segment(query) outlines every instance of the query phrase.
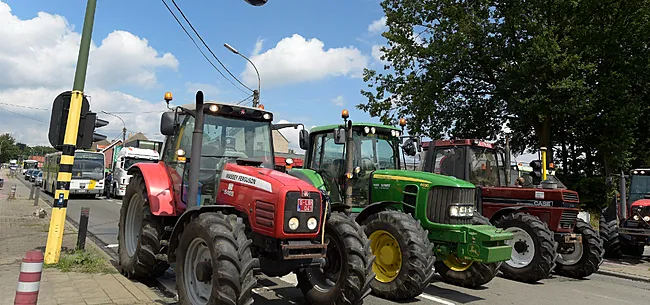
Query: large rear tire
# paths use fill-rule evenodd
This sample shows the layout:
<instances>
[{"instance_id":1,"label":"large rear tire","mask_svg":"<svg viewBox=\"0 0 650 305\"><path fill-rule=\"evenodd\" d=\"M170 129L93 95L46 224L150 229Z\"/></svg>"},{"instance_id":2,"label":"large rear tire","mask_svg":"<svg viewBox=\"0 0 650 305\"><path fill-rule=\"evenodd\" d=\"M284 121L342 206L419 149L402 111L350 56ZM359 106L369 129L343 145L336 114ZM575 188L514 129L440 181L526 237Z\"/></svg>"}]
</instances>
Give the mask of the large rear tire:
<instances>
[{"instance_id":1,"label":"large rear tire","mask_svg":"<svg viewBox=\"0 0 650 305\"><path fill-rule=\"evenodd\" d=\"M557 266L554 271L556 274L577 279L586 277L596 272L603 261L603 244L597 232L592 228L590 224L578 218L574 229L574 233L582 235L582 244L574 244L574 251L571 253L558 255Z\"/></svg>"},{"instance_id":2,"label":"large rear tire","mask_svg":"<svg viewBox=\"0 0 650 305\"><path fill-rule=\"evenodd\" d=\"M475 288L488 283L496 276L499 268L502 263L482 263L478 262L464 261L453 255L443 261L437 261L435 264L436 270L440 275L444 283L470 288ZM474 215L472 222L475 225L491 225L488 219L481 215Z\"/></svg>"},{"instance_id":3,"label":"large rear tire","mask_svg":"<svg viewBox=\"0 0 650 305\"><path fill-rule=\"evenodd\" d=\"M179 299L179 304L232 305L248 305L253 303L252 290L256 283L256 279L253 275L253 262L250 246L252 242L246 237L244 224L234 215L225 215L220 212L206 212L201 214L194 220L189 222L184 229L180 238L178 249L176 282Z\"/></svg>"},{"instance_id":4,"label":"large rear tire","mask_svg":"<svg viewBox=\"0 0 650 305\"><path fill-rule=\"evenodd\" d=\"M517 212L506 215L495 221L495 226L503 229L514 234L514 239L505 242L513 247L511 259L501 265L500 269L504 277L517 281L531 283L547 278L554 268L557 255L556 249L558 244L554 241L553 234L545 223L538 218L529 214L521 212Z\"/></svg>"},{"instance_id":5,"label":"large rear tire","mask_svg":"<svg viewBox=\"0 0 650 305\"><path fill-rule=\"evenodd\" d=\"M370 250L370 243L363 230L350 216L337 212L332 212L327 221L325 231L325 238L328 243L326 262L325 268L313 267L298 270L296 273L298 281L298 286L301 290L308 304L357 305L363 303L363 299L370 293L370 281L375 277L372 270L373 256Z\"/></svg>"},{"instance_id":6,"label":"large rear tire","mask_svg":"<svg viewBox=\"0 0 650 305\"><path fill-rule=\"evenodd\" d=\"M121 208L119 222L118 243L119 263L122 273L129 278L155 278L163 275L169 266L167 262L156 259L156 254L159 254L161 247L160 242L164 229L161 223L150 211L146 187L142 174L133 174L132 182L127 189Z\"/></svg>"},{"instance_id":7,"label":"large rear tire","mask_svg":"<svg viewBox=\"0 0 650 305\"><path fill-rule=\"evenodd\" d=\"M413 217L400 211L382 211L371 216L363 222L366 235L370 238L372 252L376 257L372 267L376 274L371 283L372 293L387 300L404 300L413 298L421 294L430 283L433 277L435 257L433 253L433 245L428 238L428 234Z\"/></svg>"},{"instance_id":8,"label":"large rear tire","mask_svg":"<svg viewBox=\"0 0 650 305\"><path fill-rule=\"evenodd\" d=\"M618 230L617 220L614 220L607 222L604 217L601 216L599 223L599 234L604 243L605 253L604 257L618 259L622 258L623 252L622 252L620 236Z\"/></svg>"}]
</instances>

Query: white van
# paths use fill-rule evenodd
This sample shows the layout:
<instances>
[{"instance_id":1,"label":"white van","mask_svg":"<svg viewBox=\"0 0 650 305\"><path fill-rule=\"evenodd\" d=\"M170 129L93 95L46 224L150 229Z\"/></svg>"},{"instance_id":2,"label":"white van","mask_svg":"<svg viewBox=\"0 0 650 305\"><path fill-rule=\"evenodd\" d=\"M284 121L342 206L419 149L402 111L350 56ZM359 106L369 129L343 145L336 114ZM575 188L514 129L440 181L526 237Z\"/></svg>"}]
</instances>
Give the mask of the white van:
<instances>
[{"instance_id":1,"label":"white van","mask_svg":"<svg viewBox=\"0 0 650 305\"><path fill-rule=\"evenodd\" d=\"M159 153L156 150L131 147L125 147L120 150L117 156L116 160L113 165L112 173L112 181L109 190L112 197L121 197L125 195L126 186L128 185L130 177L127 173L128 169L134 164L144 162L151 163L155 163L159 161L160 157Z\"/></svg>"}]
</instances>

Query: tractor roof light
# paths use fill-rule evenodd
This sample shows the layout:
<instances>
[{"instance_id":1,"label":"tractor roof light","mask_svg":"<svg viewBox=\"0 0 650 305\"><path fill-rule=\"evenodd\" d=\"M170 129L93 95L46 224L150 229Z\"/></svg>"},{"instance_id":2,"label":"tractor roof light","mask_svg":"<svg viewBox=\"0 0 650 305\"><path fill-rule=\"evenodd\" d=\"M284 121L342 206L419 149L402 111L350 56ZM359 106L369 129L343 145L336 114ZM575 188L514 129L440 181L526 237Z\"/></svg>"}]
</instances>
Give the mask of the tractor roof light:
<instances>
[{"instance_id":1,"label":"tractor roof light","mask_svg":"<svg viewBox=\"0 0 650 305\"><path fill-rule=\"evenodd\" d=\"M271 115L268 113L264 113L263 117L265 120L269 120L271 119Z\"/></svg>"},{"instance_id":2,"label":"tractor roof light","mask_svg":"<svg viewBox=\"0 0 650 305\"><path fill-rule=\"evenodd\" d=\"M364 133L368 134L369 132L370 134L370 128L367 126L365 126L364 129Z\"/></svg>"},{"instance_id":3,"label":"tractor roof light","mask_svg":"<svg viewBox=\"0 0 650 305\"><path fill-rule=\"evenodd\" d=\"M405 118L400 118L399 120L399 124L401 127L405 127L407 123Z\"/></svg>"},{"instance_id":4,"label":"tractor roof light","mask_svg":"<svg viewBox=\"0 0 650 305\"><path fill-rule=\"evenodd\" d=\"M263 104L261 104L257 107L260 109L264 110L265 108Z\"/></svg>"},{"instance_id":5,"label":"tractor roof light","mask_svg":"<svg viewBox=\"0 0 650 305\"><path fill-rule=\"evenodd\" d=\"M375 134L376 132L376 128L375 127L371 127L370 130L372 134Z\"/></svg>"},{"instance_id":6,"label":"tractor roof light","mask_svg":"<svg viewBox=\"0 0 650 305\"><path fill-rule=\"evenodd\" d=\"M171 92L166 92L164 95L164 100L167 102L171 101L173 99L172 94Z\"/></svg>"},{"instance_id":7,"label":"tractor roof light","mask_svg":"<svg viewBox=\"0 0 650 305\"><path fill-rule=\"evenodd\" d=\"M343 109L345 110L342 110L341 115L342 118L344 119L348 119L349 117L349 111L347 109Z\"/></svg>"},{"instance_id":8,"label":"tractor roof light","mask_svg":"<svg viewBox=\"0 0 650 305\"><path fill-rule=\"evenodd\" d=\"M212 112L216 112L215 113L219 111L219 106L215 104L213 104L209 106L209 110Z\"/></svg>"}]
</instances>

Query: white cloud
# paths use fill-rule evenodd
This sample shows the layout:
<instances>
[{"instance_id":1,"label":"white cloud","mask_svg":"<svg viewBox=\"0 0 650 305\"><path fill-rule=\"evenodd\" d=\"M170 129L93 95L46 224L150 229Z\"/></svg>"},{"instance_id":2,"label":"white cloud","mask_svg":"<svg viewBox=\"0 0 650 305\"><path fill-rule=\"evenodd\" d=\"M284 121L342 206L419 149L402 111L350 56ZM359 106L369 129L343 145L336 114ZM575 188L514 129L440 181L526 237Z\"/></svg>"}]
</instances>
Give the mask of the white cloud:
<instances>
[{"instance_id":1,"label":"white cloud","mask_svg":"<svg viewBox=\"0 0 650 305\"><path fill-rule=\"evenodd\" d=\"M298 34L280 40L274 48L270 49L263 53L251 56L251 61L258 67L261 77L262 87L270 87L293 83L313 81L335 76L361 77L363 68L367 66L369 60L356 47L347 47L324 49L324 43L316 38L306 39ZM248 65L242 74L243 80L251 86L257 85L257 77L253 67Z\"/></svg>"},{"instance_id":2,"label":"white cloud","mask_svg":"<svg viewBox=\"0 0 650 305\"><path fill-rule=\"evenodd\" d=\"M343 106L345 102L344 97L341 95L340 95L335 98L331 99L331 101L334 105L339 106Z\"/></svg>"},{"instance_id":3,"label":"white cloud","mask_svg":"<svg viewBox=\"0 0 650 305\"><path fill-rule=\"evenodd\" d=\"M368 27L368 32L373 35L380 34L388 30L388 28L386 25L387 17L385 16L381 18L372 22Z\"/></svg>"},{"instance_id":4,"label":"white cloud","mask_svg":"<svg viewBox=\"0 0 650 305\"><path fill-rule=\"evenodd\" d=\"M186 82L187 92L189 93L193 96L195 95L198 90L199 92L199 90L203 92L207 100L217 100L217 96L222 92L216 86L208 84L202 83L188 82L187 84Z\"/></svg>"},{"instance_id":5,"label":"white cloud","mask_svg":"<svg viewBox=\"0 0 650 305\"><path fill-rule=\"evenodd\" d=\"M35 87L43 86L50 87L71 85L79 48L80 34L73 29L64 17L57 15L40 12L32 19L22 20L12 14L8 4L0 2L0 71L0 88L22 87L26 86ZM100 86L115 86L123 84L129 84L137 86L153 86L156 82L155 68L178 68L178 62L172 54L166 53L161 55L149 45L147 40L124 31L114 31L104 38L100 46L92 44L88 72L88 82Z\"/></svg>"},{"instance_id":6,"label":"white cloud","mask_svg":"<svg viewBox=\"0 0 650 305\"><path fill-rule=\"evenodd\" d=\"M258 38L258 40L256 41L254 49L252 53L253 56L257 55L261 52L263 45L263 44L265 40L263 39Z\"/></svg>"},{"instance_id":7,"label":"white cloud","mask_svg":"<svg viewBox=\"0 0 650 305\"><path fill-rule=\"evenodd\" d=\"M18 141L32 145L49 143L47 139L52 102L59 93L71 89L79 46L80 36L63 16L40 12L34 18L23 20L12 14L10 6L0 0L0 76L0 133L13 133ZM176 58L170 53L161 54L149 45L147 40L125 31L114 31L103 38L99 46L92 44L85 93L90 96L91 110L98 113L101 118L109 121L110 125L97 130L100 133L107 134L111 139L119 135L123 125L118 119L101 113L101 109L111 112L129 112L117 114L125 121L127 129L142 132L152 139L160 139L159 128L160 113L166 109L164 101L152 103L115 90L118 86L127 84L137 87L148 87L156 85L156 70L160 68L177 69L179 64Z\"/></svg>"},{"instance_id":8,"label":"white cloud","mask_svg":"<svg viewBox=\"0 0 650 305\"><path fill-rule=\"evenodd\" d=\"M299 145L299 133L302 127L298 127L298 129L290 128L286 128L278 130L289 142L288 147L294 150L296 153L303 154L304 150L301 149ZM294 123L296 122L291 122L287 120L282 119L277 122L279 124ZM315 125L310 127L306 126L305 127L308 131L312 128L317 127Z\"/></svg>"},{"instance_id":9,"label":"white cloud","mask_svg":"<svg viewBox=\"0 0 650 305\"><path fill-rule=\"evenodd\" d=\"M385 65L389 64L389 62L381 58L384 54L385 53L381 50L382 46L383 45L373 45L371 51L371 55L375 61L383 65Z\"/></svg>"}]
</instances>

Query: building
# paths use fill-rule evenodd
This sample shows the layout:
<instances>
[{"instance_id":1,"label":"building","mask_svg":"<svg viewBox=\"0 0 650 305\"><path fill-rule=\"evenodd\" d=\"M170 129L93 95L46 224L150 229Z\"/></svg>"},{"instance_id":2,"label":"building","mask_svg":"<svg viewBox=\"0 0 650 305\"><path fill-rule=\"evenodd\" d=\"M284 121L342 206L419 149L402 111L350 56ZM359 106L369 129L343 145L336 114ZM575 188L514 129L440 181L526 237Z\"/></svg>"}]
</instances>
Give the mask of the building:
<instances>
[{"instance_id":1,"label":"building","mask_svg":"<svg viewBox=\"0 0 650 305\"><path fill-rule=\"evenodd\" d=\"M277 153L289 153L289 149L288 146L289 142L288 139L277 130L273 130L272 132L272 136L274 145L274 151Z\"/></svg>"}]
</instances>

